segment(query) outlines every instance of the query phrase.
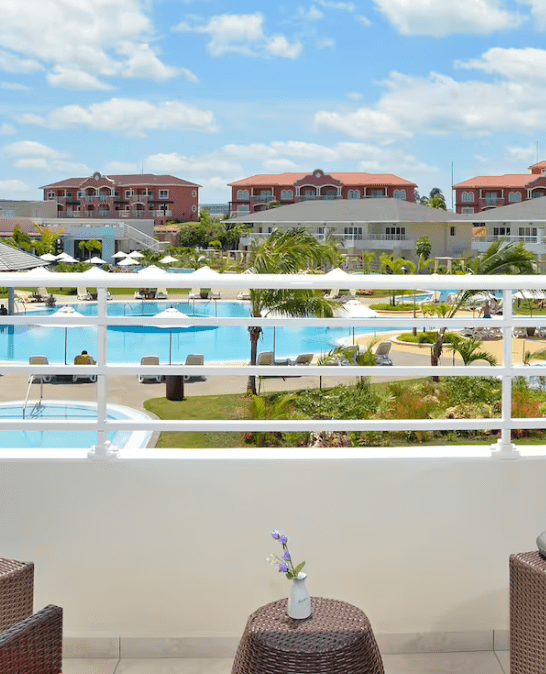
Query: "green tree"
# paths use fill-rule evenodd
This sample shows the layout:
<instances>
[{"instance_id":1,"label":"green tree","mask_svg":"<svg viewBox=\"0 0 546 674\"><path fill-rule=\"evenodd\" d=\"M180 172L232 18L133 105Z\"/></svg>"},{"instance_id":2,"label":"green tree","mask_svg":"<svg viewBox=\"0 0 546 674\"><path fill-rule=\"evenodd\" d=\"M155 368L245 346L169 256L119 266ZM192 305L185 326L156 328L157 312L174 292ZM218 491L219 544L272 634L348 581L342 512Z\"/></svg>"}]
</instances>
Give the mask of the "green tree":
<instances>
[{"instance_id":1,"label":"green tree","mask_svg":"<svg viewBox=\"0 0 546 674\"><path fill-rule=\"evenodd\" d=\"M501 239L491 244L483 256L478 256L473 262L468 264L468 269L473 275L525 274L535 274L536 255L526 249L523 243L510 242L506 243L505 239ZM476 289L460 292L450 311L446 314L446 318L452 318L462 306L466 304L473 296L483 291ZM442 353L445 336L447 328L443 327L438 332L438 338L431 351L431 366L437 366Z\"/></svg>"},{"instance_id":2,"label":"green tree","mask_svg":"<svg viewBox=\"0 0 546 674\"><path fill-rule=\"evenodd\" d=\"M429 259L432 248L430 237L425 235L416 240L415 244L415 248L416 256L423 256L425 261Z\"/></svg>"},{"instance_id":3,"label":"green tree","mask_svg":"<svg viewBox=\"0 0 546 674\"><path fill-rule=\"evenodd\" d=\"M102 243L97 240L89 240L87 241L80 241L78 246L80 250L85 250L89 252L90 256L95 252L102 253Z\"/></svg>"},{"instance_id":4,"label":"green tree","mask_svg":"<svg viewBox=\"0 0 546 674\"><path fill-rule=\"evenodd\" d=\"M488 362L492 366L497 365L497 360L493 355L485 351L480 351L483 341L473 338L468 339L462 339L454 341L450 345L453 351L459 354L462 358L465 365L481 360Z\"/></svg>"},{"instance_id":5,"label":"green tree","mask_svg":"<svg viewBox=\"0 0 546 674\"><path fill-rule=\"evenodd\" d=\"M37 255L42 255L48 253L54 254L56 249L56 243L64 231L64 227L56 231L46 226L42 227L35 223L35 226L40 234L40 240L33 243Z\"/></svg>"},{"instance_id":6,"label":"green tree","mask_svg":"<svg viewBox=\"0 0 546 674\"><path fill-rule=\"evenodd\" d=\"M251 265L257 274L293 274L319 265L326 260L330 261L334 259L332 248L321 243L310 233L301 227L286 231L277 229L251 250ZM321 317L332 317L335 308L341 305L337 302L326 299L320 294L311 289L294 290L290 289L250 289L250 316L258 318L274 313L281 316L294 317L316 316ZM252 326L248 328L251 343L250 364L256 365L258 342L262 330L262 326ZM247 389L256 396L256 376L250 375Z\"/></svg>"},{"instance_id":7,"label":"green tree","mask_svg":"<svg viewBox=\"0 0 546 674\"><path fill-rule=\"evenodd\" d=\"M13 231L12 236L2 242L13 247L28 251L32 250L34 246L34 243L30 236L25 232L18 226L16 226Z\"/></svg>"},{"instance_id":8,"label":"green tree","mask_svg":"<svg viewBox=\"0 0 546 674\"><path fill-rule=\"evenodd\" d=\"M389 255L386 253L382 253L379 260L381 273L402 274L415 274L416 266L413 262L404 258L397 258L395 259L393 255ZM394 307L396 303L396 298L397 290L393 289L391 296L391 303Z\"/></svg>"},{"instance_id":9,"label":"green tree","mask_svg":"<svg viewBox=\"0 0 546 674\"><path fill-rule=\"evenodd\" d=\"M375 251L364 251L363 255L362 255L364 267L364 272L367 274L371 274L372 268L373 263L376 257Z\"/></svg>"}]
</instances>

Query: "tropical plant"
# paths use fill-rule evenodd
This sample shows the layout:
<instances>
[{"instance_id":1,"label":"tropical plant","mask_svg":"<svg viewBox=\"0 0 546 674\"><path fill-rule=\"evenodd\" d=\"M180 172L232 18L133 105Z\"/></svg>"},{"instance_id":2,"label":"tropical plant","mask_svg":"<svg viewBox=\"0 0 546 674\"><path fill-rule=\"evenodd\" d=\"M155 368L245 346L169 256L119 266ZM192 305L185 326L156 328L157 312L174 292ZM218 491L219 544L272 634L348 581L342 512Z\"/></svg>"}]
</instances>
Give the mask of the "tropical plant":
<instances>
[{"instance_id":1,"label":"tropical plant","mask_svg":"<svg viewBox=\"0 0 546 674\"><path fill-rule=\"evenodd\" d=\"M33 245L37 255L42 255L47 253L54 254L56 250L56 243L64 231L64 227L54 232L50 227L44 226L43 227L35 223L35 226L40 234L40 240L33 242Z\"/></svg>"},{"instance_id":2,"label":"tropical plant","mask_svg":"<svg viewBox=\"0 0 546 674\"><path fill-rule=\"evenodd\" d=\"M364 251L362 257L364 268L364 272L367 274L371 274L372 269L372 265L376 257L375 252L373 251Z\"/></svg>"},{"instance_id":3,"label":"tropical plant","mask_svg":"<svg viewBox=\"0 0 546 674\"><path fill-rule=\"evenodd\" d=\"M452 342L451 345L452 350L460 355L465 365L469 365L470 363L482 360L493 366L497 365L497 360L493 355L486 351L480 350L482 346L482 341L474 338L470 338L468 339L462 339Z\"/></svg>"},{"instance_id":4,"label":"tropical plant","mask_svg":"<svg viewBox=\"0 0 546 674\"><path fill-rule=\"evenodd\" d=\"M334 251L331 245L323 245L310 233L301 227L286 231L277 229L265 239L255 245L251 251L250 263L256 274L291 274L319 265L325 260L334 261ZM260 318L273 313L283 316L303 317L307 316L332 317L334 309L340 306L339 302L327 299L312 289L250 289L250 316ZM248 328L251 344L250 365L256 365L258 340L262 332L262 326L251 326ZM256 376L250 375L247 389L256 396Z\"/></svg>"},{"instance_id":5,"label":"tropical plant","mask_svg":"<svg viewBox=\"0 0 546 674\"><path fill-rule=\"evenodd\" d=\"M32 250L34 246L34 242L28 234L22 230L20 226L15 226L12 236L2 241L7 245L27 251Z\"/></svg>"},{"instance_id":6,"label":"tropical plant","mask_svg":"<svg viewBox=\"0 0 546 674\"><path fill-rule=\"evenodd\" d=\"M102 249L102 243L97 240L89 240L87 241L80 241L78 246L80 250L86 250L91 254L95 252L101 253Z\"/></svg>"},{"instance_id":7,"label":"tropical plant","mask_svg":"<svg viewBox=\"0 0 546 674\"><path fill-rule=\"evenodd\" d=\"M382 253L379 260L381 273L400 274L415 274L416 270L416 265L411 261L404 258L397 258L395 259L393 255L389 255L386 253ZM396 298L397 290L393 289L391 295L391 303L394 307L396 303Z\"/></svg>"},{"instance_id":8,"label":"tropical plant","mask_svg":"<svg viewBox=\"0 0 546 674\"><path fill-rule=\"evenodd\" d=\"M526 274L535 274L536 255L526 249L523 243L507 242L503 239L499 239L490 245L486 252L477 258L469 265L468 269L473 275ZM460 292L450 311L446 313L445 318L452 318L462 306L466 304L474 296L482 291L478 289L473 289ZM447 328L439 329L438 338L431 351L431 366L437 366L442 353L445 336Z\"/></svg>"},{"instance_id":9,"label":"tropical plant","mask_svg":"<svg viewBox=\"0 0 546 674\"><path fill-rule=\"evenodd\" d=\"M422 255L425 261L429 259L432 248L430 237L425 235L416 240L415 245L415 252L418 257Z\"/></svg>"}]
</instances>

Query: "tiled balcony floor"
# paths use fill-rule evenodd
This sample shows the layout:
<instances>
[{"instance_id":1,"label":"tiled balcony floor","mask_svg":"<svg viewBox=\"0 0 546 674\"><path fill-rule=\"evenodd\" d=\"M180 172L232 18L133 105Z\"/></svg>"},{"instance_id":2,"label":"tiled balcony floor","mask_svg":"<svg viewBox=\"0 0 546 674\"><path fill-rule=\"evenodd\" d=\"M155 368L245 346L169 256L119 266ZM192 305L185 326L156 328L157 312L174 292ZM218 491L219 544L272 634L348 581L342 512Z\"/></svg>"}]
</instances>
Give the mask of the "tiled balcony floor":
<instances>
[{"instance_id":1,"label":"tiled balcony floor","mask_svg":"<svg viewBox=\"0 0 546 674\"><path fill-rule=\"evenodd\" d=\"M481 651L480 652L408 654L388 654L383 656L385 674L509 674L509 651ZM173 658L149 659L128 659L64 659L63 664L63 674L230 674L233 660L229 658L193 658L177 659Z\"/></svg>"}]
</instances>

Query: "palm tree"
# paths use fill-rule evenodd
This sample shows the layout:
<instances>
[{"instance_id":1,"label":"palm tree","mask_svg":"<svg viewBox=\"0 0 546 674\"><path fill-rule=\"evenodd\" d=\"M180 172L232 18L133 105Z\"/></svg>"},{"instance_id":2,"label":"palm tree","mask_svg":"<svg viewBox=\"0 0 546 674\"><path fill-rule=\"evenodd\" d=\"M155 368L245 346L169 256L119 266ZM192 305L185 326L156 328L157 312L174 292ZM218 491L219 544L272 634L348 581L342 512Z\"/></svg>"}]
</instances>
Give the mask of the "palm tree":
<instances>
[{"instance_id":1,"label":"palm tree","mask_svg":"<svg viewBox=\"0 0 546 674\"><path fill-rule=\"evenodd\" d=\"M452 350L460 355L465 365L469 365L471 363L479 360L483 360L487 362L492 366L497 365L497 360L493 355L485 351L478 350L482 347L482 341L474 338L470 338L468 339L463 339L452 342L451 345Z\"/></svg>"},{"instance_id":2,"label":"palm tree","mask_svg":"<svg viewBox=\"0 0 546 674\"><path fill-rule=\"evenodd\" d=\"M483 256L479 256L467 267L471 273L476 275L501 274L535 274L536 255L525 249L524 243L506 242L504 238L491 244ZM478 290L467 290L460 293L450 311L446 314L446 318L452 318L462 306L466 304L472 297L482 291ZM438 366L440 357L442 353L445 335L447 328L439 329L438 338L431 351L431 366Z\"/></svg>"},{"instance_id":3,"label":"palm tree","mask_svg":"<svg viewBox=\"0 0 546 674\"><path fill-rule=\"evenodd\" d=\"M257 274L290 274L305 270L310 266L315 267L326 261L333 261L337 255L331 244L324 245L302 227L285 231L277 229L251 251L251 265ZM332 318L335 307L339 307L340 303L328 299L311 289L294 290L290 289L250 289L250 312L252 317L261 318L273 313L283 316L301 317L312 316ZM251 344L250 365L256 365L258 341L262 331L261 325L248 327ZM253 395L257 395L255 375L250 375L248 385L248 389Z\"/></svg>"},{"instance_id":4,"label":"palm tree","mask_svg":"<svg viewBox=\"0 0 546 674\"><path fill-rule=\"evenodd\" d=\"M411 261L404 258L394 258L394 255L389 255L386 253L382 253L380 257L380 273L405 274L409 273L414 275L416 271L416 265ZM391 303L394 307L396 303L396 295L398 291L394 289L391 296Z\"/></svg>"}]
</instances>

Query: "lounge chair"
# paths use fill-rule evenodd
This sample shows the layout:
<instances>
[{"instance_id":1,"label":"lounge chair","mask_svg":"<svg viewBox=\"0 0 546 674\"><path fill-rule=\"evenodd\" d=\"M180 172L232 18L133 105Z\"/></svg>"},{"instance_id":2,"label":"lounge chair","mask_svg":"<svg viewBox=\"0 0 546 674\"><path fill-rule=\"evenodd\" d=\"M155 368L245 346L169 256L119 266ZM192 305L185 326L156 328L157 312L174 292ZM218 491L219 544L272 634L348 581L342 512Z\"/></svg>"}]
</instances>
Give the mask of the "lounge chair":
<instances>
[{"instance_id":1,"label":"lounge chair","mask_svg":"<svg viewBox=\"0 0 546 674\"><path fill-rule=\"evenodd\" d=\"M145 299L145 293L144 289L141 289L134 292L134 299Z\"/></svg>"},{"instance_id":2,"label":"lounge chair","mask_svg":"<svg viewBox=\"0 0 546 674\"><path fill-rule=\"evenodd\" d=\"M389 355L392 347L392 342L380 342L375 349L374 354L377 359L377 365L382 366L393 366L393 362Z\"/></svg>"},{"instance_id":3,"label":"lounge chair","mask_svg":"<svg viewBox=\"0 0 546 674\"><path fill-rule=\"evenodd\" d=\"M200 354L189 354L186 359L185 365L197 365L201 366L204 365L204 356ZM184 375L184 381L188 381L195 377L196 378L200 378L203 380L207 379L203 376L193 375Z\"/></svg>"},{"instance_id":4,"label":"lounge chair","mask_svg":"<svg viewBox=\"0 0 546 674\"><path fill-rule=\"evenodd\" d=\"M88 354L80 354L74 358L74 365L93 365L97 362ZM97 375L89 374L84 374L80 375L73 375L72 378L73 382L77 382L81 379L88 379L92 383L96 383L97 379Z\"/></svg>"},{"instance_id":5,"label":"lounge chair","mask_svg":"<svg viewBox=\"0 0 546 674\"><path fill-rule=\"evenodd\" d=\"M297 366L309 366L313 360L314 354L312 353L304 353L306 354L301 354L297 356L297 358L289 362L290 365Z\"/></svg>"},{"instance_id":6,"label":"lounge chair","mask_svg":"<svg viewBox=\"0 0 546 674\"><path fill-rule=\"evenodd\" d=\"M270 352L263 352L259 353L257 358L256 365L263 365L261 366L270 365L274 365L274 352Z\"/></svg>"},{"instance_id":7,"label":"lounge chair","mask_svg":"<svg viewBox=\"0 0 546 674\"><path fill-rule=\"evenodd\" d=\"M49 365L48 357L39 355L41 356L33 356L29 357L29 364L44 365ZM50 383L53 379L53 375L32 375L34 381L41 381L45 383Z\"/></svg>"},{"instance_id":8,"label":"lounge chair","mask_svg":"<svg viewBox=\"0 0 546 674\"><path fill-rule=\"evenodd\" d=\"M158 288L155 294L155 299L168 299L168 292L166 288Z\"/></svg>"},{"instance_id":9,"label":"lounge chair","mask_svg":"<svg viewBox=\"0 0 546 674\"><path fill-rule=\"evenodd\" d=\"M329 293L328 293L323 297L326 299L336 299L340 297L340 292L338 288L332 288Z\"/></svg>"},{"instance_id":10,"label":"lounge chair","mask_svg":"<svg viewBox=\"0 0 546 674\"><path fill-rule=\"evenodd\" d=\"M237 295L237 299L240 300L249 300L251 299L250 292L249 290L243 290Z\"/></svg>"},{"instance_id":11,"label":"lounge chair","mask_svg":"<svg viewBox=\"0 0 546 674\"><path fill-rule=\"evenodd\" d=\"M209 294L209 299L213 299L216 300L221 299L220 289L211 289L210 293Z\"/></svg>"},{"instance_id":12,"label":"lounge chair","mask_svg":"<svg viewBox=\"0 0 546 674\"><path fill-rule=\"evenodd\" d=\"M147 381L153 381L159 383L163 381L163 375L151 374L138 374L138 380L140 383L144 383ZM146 356L142 357L140 362L141 366L152 365L160 365L159 356Z\"/></svg>"},{"instance_id":13,"label":"lounge chair","mask_svg":"<svg viewBox=\"0 0 546 674\"><path fill-rule=\"evenodd\" d=\"M201 295L200 288L192 288L190 291L188 298L191 299L201 299Z\"/></svg>"},{"instance_id":14,"label":"lounge chair","mask_svg":"<svg viewBox=\"0 0 546 674\"><path fill-rule=\"evenodd\" d=\"M90 301L92 298L91 293L88 292L86 287L78 287L77 290L77 299L81 301Z\"/></svg>"},{"instance_id":15,"label":"lounge chair","mask_svg":"<svg viewBox=\"0 0 546 674\"><path fill-rule=\"evenodd\" d=\"M31 293L22 291L15 289L14 293L15 295L16 300L17 300L24 303L27 302L32 301L32 295Z\"/></svg>"}]
</instances>

